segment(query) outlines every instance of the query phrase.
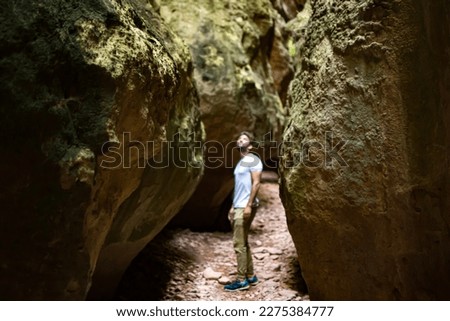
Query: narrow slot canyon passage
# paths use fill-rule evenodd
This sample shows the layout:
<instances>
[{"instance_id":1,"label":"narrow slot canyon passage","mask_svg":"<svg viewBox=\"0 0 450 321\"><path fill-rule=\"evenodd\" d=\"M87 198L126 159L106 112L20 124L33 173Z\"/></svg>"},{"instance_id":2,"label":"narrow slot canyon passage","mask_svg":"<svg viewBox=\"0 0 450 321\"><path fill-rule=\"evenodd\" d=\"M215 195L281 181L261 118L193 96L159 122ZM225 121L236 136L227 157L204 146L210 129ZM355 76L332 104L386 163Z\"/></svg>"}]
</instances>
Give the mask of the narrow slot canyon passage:
<instances>
[{"instance_id":1,"label":"narrow slot canyon passage","mask_svg":"<svg viewBox=\"0 0 450 321\"><path fill-rule=\"evenodd\" d=\"M232 242L232 232L195 232L188 229L165 229L144 249L132 263L124 275L116 293L116 300L199 300L204 301L247 300L254 301L269 300L273 301L302 300L309 300L305 283L302 278L294 245L287 228L285 212L279 197L278 175L273 172L263 172L262 182L258 196L261 202L250 230L249 241L253 254L255 270L260 282L246 291L226 292L218 280L218 274L233 281L236 271L236 259Z\"/></svg>"},{"instance_id":2,"label":"narrow slot canyon passage","mask_svg":"<svg viewBox=\"0 0 450 321\"><path fill-rule=\"evenodd\" d=\"M235 301L450 300L450 0L185 0L6 1L1 11L0 68L0 117L2 142L0 204L0 297L4 300L76 300ZM232 230L227 231L226 205L235 182L233 174L242 155L236 147L236 136L246 130L254 137L255 149L266 169L277 167L278 172L265 172L258 197L262 201L248 235L259 284L238 292L224 292L224 282L238 280ZM252 201L236 207L252 208Z\"/></svg>"}]
</instances>

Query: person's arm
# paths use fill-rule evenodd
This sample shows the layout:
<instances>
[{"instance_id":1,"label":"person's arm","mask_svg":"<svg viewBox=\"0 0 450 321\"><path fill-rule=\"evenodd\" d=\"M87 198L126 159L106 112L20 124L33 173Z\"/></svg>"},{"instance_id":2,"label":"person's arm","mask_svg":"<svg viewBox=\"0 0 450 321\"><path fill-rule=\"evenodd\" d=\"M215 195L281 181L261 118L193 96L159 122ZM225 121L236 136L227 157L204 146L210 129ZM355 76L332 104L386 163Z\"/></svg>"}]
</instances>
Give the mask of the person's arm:
<instances>
[{"instance_id":1,"label":"person's arm","mask_svg":"<svg viewBox=\"0 0 450 321\"><path fill-rule=\"evenodd\" d=\"M248 202L244 211L244 215L250 215L251 213L252 208L251 208L254 201L259 190L262 173L262 171L253 171L252 173L251 171L252 186L251 193Z\"/></svg>"}]
</instances>

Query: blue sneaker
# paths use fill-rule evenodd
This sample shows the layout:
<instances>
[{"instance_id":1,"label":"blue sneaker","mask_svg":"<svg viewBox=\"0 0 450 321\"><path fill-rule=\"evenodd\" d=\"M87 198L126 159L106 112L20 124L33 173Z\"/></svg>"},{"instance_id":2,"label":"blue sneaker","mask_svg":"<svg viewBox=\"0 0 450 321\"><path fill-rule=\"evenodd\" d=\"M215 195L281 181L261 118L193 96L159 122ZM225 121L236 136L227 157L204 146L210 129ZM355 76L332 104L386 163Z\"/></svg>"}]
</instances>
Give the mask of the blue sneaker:
<instances>
[{"instance_id":1,"label":"blue sneaker","mask_svg":"<svg viewBox=\"0 0 450 321\"><path fill-rule=\"evenodd\" d=\"M233 292L234 291L238 291L245 290L249 289L250 286L247 280L248 279L242 280L244 281L237 280L230 284L224 286L224 290Z\"/></svg>"},{"instance_id":2,"label":"blue sneaker","mask_svg":"<svg viewBox=\"0 0 450 321\"><path fill-rule=\"evenodd\" d=\"M248 283L253 286L257 285L259 282L259 280L255 274L253 277L247 278Z\"/></svg>"}]
</instances>

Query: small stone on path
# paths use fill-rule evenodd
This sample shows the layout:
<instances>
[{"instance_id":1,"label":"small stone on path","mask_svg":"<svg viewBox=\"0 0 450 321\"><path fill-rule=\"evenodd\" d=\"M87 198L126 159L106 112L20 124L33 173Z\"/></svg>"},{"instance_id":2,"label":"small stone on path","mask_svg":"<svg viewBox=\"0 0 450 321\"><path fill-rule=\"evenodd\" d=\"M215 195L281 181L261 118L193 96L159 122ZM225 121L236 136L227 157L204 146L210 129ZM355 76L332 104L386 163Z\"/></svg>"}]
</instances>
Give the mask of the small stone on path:
<instances>
[{"instance_id":1,"label":"small stone on path","mask_svg":"<svg viewBox=\"0 0 450 321\"><path fill-rule=\"evenodd\" d=\"M205 279L210 280L218 280L222 275L222 273L214 271L212 268L208 267L208 268L204 270L203 275Z\"/></svg>"}]
</instances>

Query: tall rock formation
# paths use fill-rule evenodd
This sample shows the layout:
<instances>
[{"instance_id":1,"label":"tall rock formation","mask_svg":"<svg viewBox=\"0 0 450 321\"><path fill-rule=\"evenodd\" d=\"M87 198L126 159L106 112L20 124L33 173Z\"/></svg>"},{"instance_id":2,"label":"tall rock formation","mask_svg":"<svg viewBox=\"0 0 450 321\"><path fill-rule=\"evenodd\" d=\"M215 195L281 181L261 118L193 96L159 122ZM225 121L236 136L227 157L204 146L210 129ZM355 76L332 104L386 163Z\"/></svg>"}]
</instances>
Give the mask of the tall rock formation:
<instances>
[{"instance_id":1,"label":"tall rock formation","mask_svg":"<svg viewBox=\"0 0 450 321\"><path fill-rule=\"evenodd\" d=\"M198 112L198 96L191 77L192 68L189 50L165 25L147 2L139 0L63 0L3 2L0 17L0 115L1 121L0 136L2 141L0 205L1 210L0 239L0 298L26 300L76 300L86 298L94 276L92 297L97 298L110 294L130 261L164 226L189 198L196 186L202 173L202 153L199 147L204 135Z\"/></svg>"},{"instance_id":2,"label":"tall rock formation","mask_svg":"<svg viewBox=\"0 0 450 321\"><path fill-rule=\"evenodd\" d=\"M233 180L232 169L239 159L239 153L233 152L234 142L238 133L244 130L252 131L260 142L268 142L280 139L285 113L280 97L284 97L293 72L289 62L290 58L281 31L284 25L284 21L274 8L269 0L242 1L238 0L203 0L187 1L161 0L160 12L162 17L189 46L194 60L194 77L199 92L201 118L204 123L207 142L204 147L205 155L205 174L195 193L174 221L175 224L200 228L220 228L226 215L219 215L223 210L228 211L226 200L233 188Z\"/></svg>"},{"instance_id":3,"label":"tall rock formation","mask_svg":"<svg viewBox=\"0 0 450 321\"><path fill-rule=\"evenodd\" d=\"M422 300L450 298L450 174L449 158L450 138L450 36L450 8L447 1L385 0L311 0L311 17L304 30L305 36L300 49L301 60L289 94L291 119L285 131L281 165L283 203L286 209L289 228L295 242L304 277L313 300Z\"/></svg>"}]
</instances>

